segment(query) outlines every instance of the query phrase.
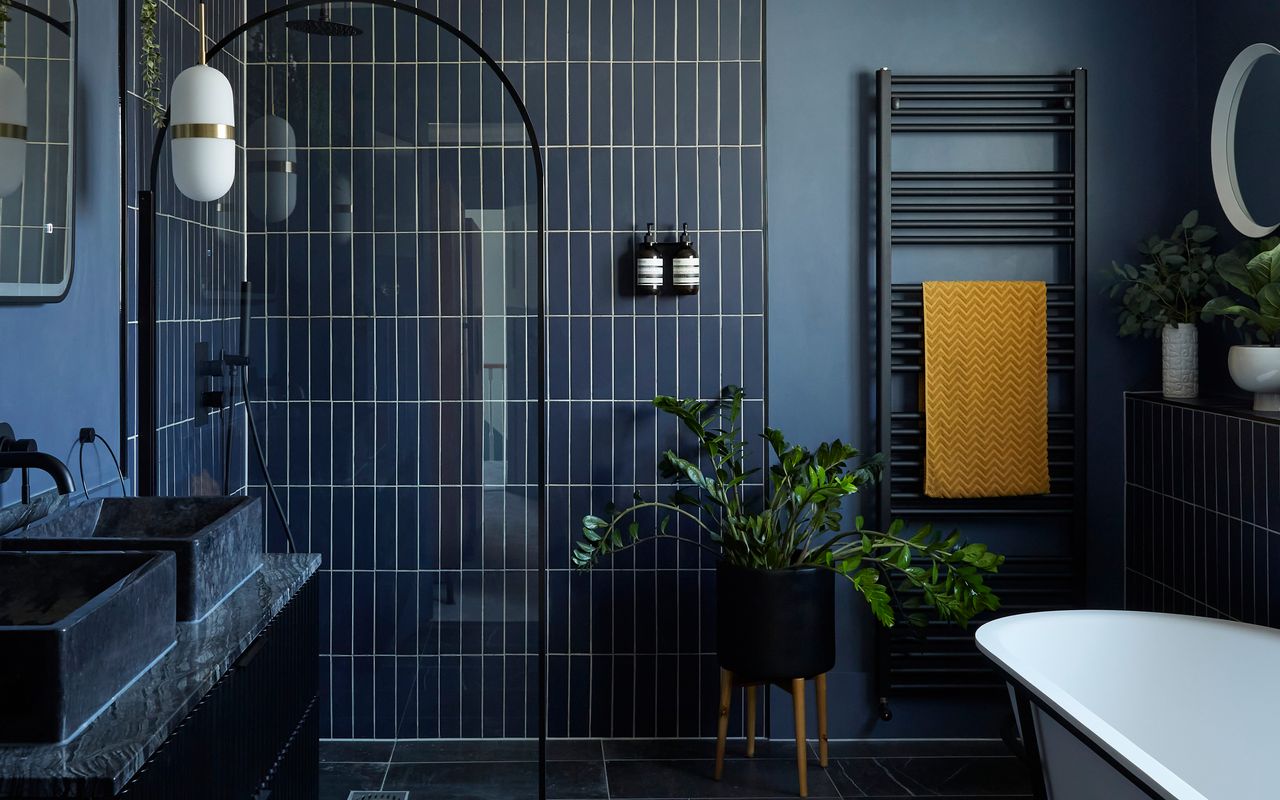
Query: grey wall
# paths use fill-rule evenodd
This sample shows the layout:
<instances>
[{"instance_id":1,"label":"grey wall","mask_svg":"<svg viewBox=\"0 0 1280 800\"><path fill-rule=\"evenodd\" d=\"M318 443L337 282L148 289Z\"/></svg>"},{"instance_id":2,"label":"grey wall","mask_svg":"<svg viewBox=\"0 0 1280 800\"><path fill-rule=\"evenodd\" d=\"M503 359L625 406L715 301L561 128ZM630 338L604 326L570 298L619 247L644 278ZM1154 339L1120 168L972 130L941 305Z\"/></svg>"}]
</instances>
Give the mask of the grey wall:
<instances>
[{"instance_id":1,"label":"grey wall","mask_svg":"<svg viewBox=\"0 0 1280 800\"><path fill-rule=\"evenodd\" d=\"M1114 335L1113 313L1102 298L1105 265L1131 254L1133 241L1151 230L1169 228L1196 200L1197 130L1195 8L1193 0L1084 0L1068 3L980 0L941 3L928 0L792 0L769 3L766 26L769 272L769 422L796 440L814 442L839 435L875 448L868 396L875 389L871 290L873 206L873 71L885 65L903 73L1044 73L1089 68L1089 212L1090 309L1089 314L1089 596L1093 605L1116 606L1121 601L1122 469L1122 390L1156 384L1154 344L1121 342ZM896 703L894 722L877 723L871 709L873 645L869 618L852 598L841 606L841 654L832 682L832 736L994 735L1002 708L946 702ZM777 736L790 713L776 708Z\"/></svg>"},{"instance_id":2,"label":"grey wall","mask_svg":"<svg viewBox=\"0 0 1280 800\"><path fill-rule=\"evenodd\" d=\"M94 426L120 452L119 353L121 230L119 69L115 47L118 15L116 3L103 0L81 0L78 4L80 35L77 51L78 93L75 260L73 281L62 303L30 306L0 305L0 420L11 423L19 436L36 439L44 449L66 459L80 426ZM115 479L109 457L86 454L86 482L93 488ZM0 507L18 500L18 480L0 486ZM42 475L32 477L36 490L49 489L53 484Z\"/></svg>"}]
</instances>

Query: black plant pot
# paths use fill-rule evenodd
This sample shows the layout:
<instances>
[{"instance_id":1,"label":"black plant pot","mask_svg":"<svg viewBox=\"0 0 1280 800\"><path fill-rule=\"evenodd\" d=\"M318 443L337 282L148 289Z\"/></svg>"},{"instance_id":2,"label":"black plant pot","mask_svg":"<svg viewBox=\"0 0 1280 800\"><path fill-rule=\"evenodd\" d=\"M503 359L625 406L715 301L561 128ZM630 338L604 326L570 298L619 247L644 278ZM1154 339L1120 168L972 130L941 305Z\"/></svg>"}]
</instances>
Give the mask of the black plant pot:
<instances>
[{"instance_id":1,"label":"black plant pot","mask_svg":"<svg viewBox=\"0 0 1280 800\"><path fill-rule=\"evenodd\" d=\"M717 633L719 662L722 667L743 678L765 680L808 678L828 672L835 663L834 572L816 568L797 568L781 570L763 570L740 567L721 561L717 568Z\"/></svg>"}]
</instances>

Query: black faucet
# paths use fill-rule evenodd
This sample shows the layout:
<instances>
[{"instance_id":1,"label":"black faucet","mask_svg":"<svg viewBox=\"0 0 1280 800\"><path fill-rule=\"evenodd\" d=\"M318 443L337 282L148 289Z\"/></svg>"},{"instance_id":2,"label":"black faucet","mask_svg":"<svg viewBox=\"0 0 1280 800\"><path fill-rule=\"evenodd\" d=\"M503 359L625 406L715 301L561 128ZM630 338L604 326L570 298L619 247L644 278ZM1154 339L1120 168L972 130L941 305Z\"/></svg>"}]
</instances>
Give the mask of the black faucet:
<instances>
[{"instance_id":1,"label":"black faucet","mask_svg":"<svg viewBox=\"0 0 1280 800\"><path fill-rule=\"evenodd\" d=\"M35 439L16 439L6 424L0 428L0 483L6 482L15 468L22 471L21 497L23 505L31 503L31 492L29 470L38 469L50 475L53 479L60 495L70 495L74 490L74 485L70 471L64 463L52 455L38 451Z\"/></svg>"}]
</instances>

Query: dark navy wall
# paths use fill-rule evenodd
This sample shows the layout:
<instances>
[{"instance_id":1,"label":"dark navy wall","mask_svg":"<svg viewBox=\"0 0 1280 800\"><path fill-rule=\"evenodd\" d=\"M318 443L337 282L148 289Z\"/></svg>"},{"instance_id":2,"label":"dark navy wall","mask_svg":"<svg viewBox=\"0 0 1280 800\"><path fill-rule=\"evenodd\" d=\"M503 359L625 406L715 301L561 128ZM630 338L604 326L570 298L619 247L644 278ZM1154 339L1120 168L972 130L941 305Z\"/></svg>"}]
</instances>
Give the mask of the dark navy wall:
<instances>
[{"instance_id":1,"label":"dark navy wall","mask_svg":"<svg viewBox=\"0 0 1280 800\"><path fill-rule=\"evenodd\" d=\"M116 57L117 7L114 2L82 0L78 4L80 35L77 49L78 95L75 244L74 276L66 299L62 303L30 306L0 305L0 421L11 422L19 436L37 439L42 448L66 460L80 426L94 426L120 452L119 353L121 238L119 66ZM114 480L114 470L106 454L86 454L86 482L94 488ZM19 489L17 479L0 487L0 506L17 501ZM43 475L35 475L32 482L39 491L53 486Z\"/></svg>"},{"instance_id":2,"label":"dark navy wall","mask_svg":"<svg viewBox=\"0 0 1280 800\"><path fill-rule=\"evenodd\" d=\"M1116 606L1121 602L1122 464L1122 390L1155 384L1157 359L1153 343L1123 343L1114 336L1114 316L1102 298L1105 265L1130 253L1134 239L1171 225L1196 199L1197 130L1195 4L1190 0L1172 2L1092 0L1066 3L983 0L938 3L925 0L802 0L770 4L767 22L768 106L770 422L802 442L841 436L874 447L870 394L874 391L873 306L869 270L873 268L873 71L885 65L901 73L1044 73L1089 68L1089 259L1091 266L1089 328L1089 596L1096 605ZM948 702L897 703L894 722L877 723L871 709L873 641L869 618L853 600L842 606L840 658L833 680L833 736L995 735L1003 709ZM1025 530L1008 541L1008 549L1021 548L1037 532Z\"/></svg>"}]
</instances>

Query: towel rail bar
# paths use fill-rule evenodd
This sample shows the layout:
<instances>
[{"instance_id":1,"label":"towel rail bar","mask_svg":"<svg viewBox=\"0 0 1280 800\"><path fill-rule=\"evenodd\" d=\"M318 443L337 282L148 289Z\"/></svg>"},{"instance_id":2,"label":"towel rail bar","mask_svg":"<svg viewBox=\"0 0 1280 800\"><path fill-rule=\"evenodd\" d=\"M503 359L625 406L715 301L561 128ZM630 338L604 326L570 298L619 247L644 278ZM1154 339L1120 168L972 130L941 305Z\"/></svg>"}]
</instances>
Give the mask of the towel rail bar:
<instances>
[{"instance_id":1,"label":"towel rail bar","mask_svg":"<svg viewBox=\"0 0 1280 800\"><path fill-rule=\"evenodd\" d=\"M996 197L1069 196L1074 194L1074 190L1069 188L1050 188L1024 187L1010 188L978 187L971 188L961 187L915 187L891 190L891 197L951 196Z\"/></svg>"},{"instance_id":2,"label":"towel rail bar","mask_svg":"<svg viewBox=\"0 0 1280 800\"><path fill-rule=\"evenodd\" d=\"M1050 132L1073 131L1075 126L1068 124L1036 123L988 123L976 122L974 123L893 123L892 128L896 132L915 133L931 132L935 133L950 132L1004 132L1008 133L1027 132Z\"/></svg>"},{"instance_id":3,"label":"towel rail bar","mask_svg":"<svg viewBox=\"0 0 1280 800\"><path fill-rule=\"evenodd\" d=\"M929 171L893 170L892 177L896 180L926 180L930 181L953 180L979 180L983 181L1070 180L1075 176L1070 172L1038 171Z\"/></svg>"},{"instance_id":4,"label":"towel rail bar","mask_svg":"<svg viewBox=\"0 0 1280 800\"><path fill-rule=\"evenodd\" d=\"M1074 244L1075 238L1071 236L932 236L921 235L891 236L893 244L920 245L935 245L944 244L967 245L1026 244Z\"/></svg>"},{"instance_id":5,"label":"towel rail bar","mask_svg":"<svg viewBox=\"0 0 1280 800\"><path fill-rule=\"evenodd\" d=\"M1074 80L1073 76L1058 74L1034 75L891 75L892 83L898 85L939 85L962 84L1071 84Z\"/></svg>"},{"instance_id":6,"label":"towel rail bar","mask_svg":"<svg viewBox=\"0 0 1280 800\"><path fill-rule=\"evenodd\" d=\"M1042 213L1075 212L1074 204L1063 203L1059 204L1040 204L1018 203L1011 204L935 203L893 203L892 208L893 212L914 213L944 213L951 212L974 213Z\"/></svg>"}]
</instances>

